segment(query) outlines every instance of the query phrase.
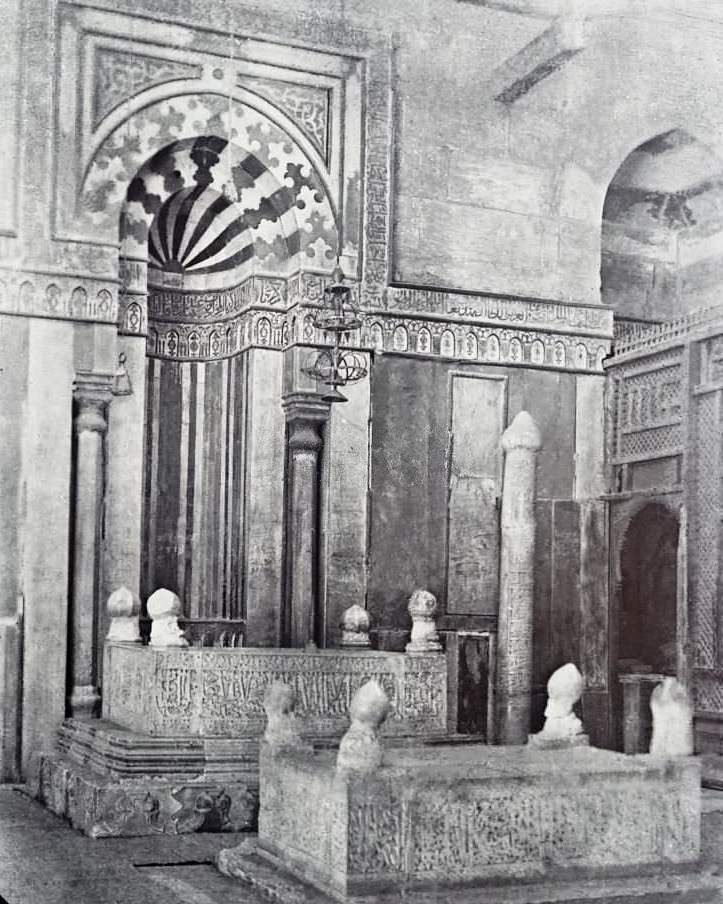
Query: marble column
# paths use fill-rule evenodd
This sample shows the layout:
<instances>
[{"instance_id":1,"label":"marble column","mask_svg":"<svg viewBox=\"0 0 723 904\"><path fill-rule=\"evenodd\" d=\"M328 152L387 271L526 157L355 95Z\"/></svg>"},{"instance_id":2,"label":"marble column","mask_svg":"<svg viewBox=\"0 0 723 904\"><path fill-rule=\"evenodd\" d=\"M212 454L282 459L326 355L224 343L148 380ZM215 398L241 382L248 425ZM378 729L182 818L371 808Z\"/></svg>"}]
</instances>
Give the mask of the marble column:
<instances>
[{"instance_id":1,"label":"marble column","mask_svg":"<svg viewBox=\"0 0 723 904\"><path fill-rule=\"evenodd\" d=\"M96 716L100 697L98 692L97 653L95 641L99 587L99 567L101 552L101 529L104 482L104 439L107 427L107 408L112 396L112 374L78 373L74 385L74 394L76 413L74 421L75 441L74 533L72 573L71 628L70 650L71 676L70 711L74 717Z\"/></svg>"},{"instance_id":2,"label":"marble column","mask_svg":"<svg viewBox=\"0 0 723 904\"><path fill-rule=\"evenodd\" d=\"M308 642L315 640L317 615L318 579L318 541L319 459L323 443L319 428L328 419L329 405L312 394L294 393L283 398L288 427L288 462L286 515L287 519L286 538L286 623L288 627L288 641L291 646L302 647Z\"/></svg>"},{"instance_id":3,"label":"marble column","mask_svg":"<svg viewBox=\"0 0 723 904\"><path fill-rule=\"evenodd\" d=\"M523 744L527 741L530 725L530 701L531 697L535 524L534 519L536 456L542 445L539 430L529 413L522 411L514 419L502 436L502 447L506 455L505 460L501 518L500 592L498 624L496 694L497 707L496 742L502 744Z\"/></svg>"}]
</instances>

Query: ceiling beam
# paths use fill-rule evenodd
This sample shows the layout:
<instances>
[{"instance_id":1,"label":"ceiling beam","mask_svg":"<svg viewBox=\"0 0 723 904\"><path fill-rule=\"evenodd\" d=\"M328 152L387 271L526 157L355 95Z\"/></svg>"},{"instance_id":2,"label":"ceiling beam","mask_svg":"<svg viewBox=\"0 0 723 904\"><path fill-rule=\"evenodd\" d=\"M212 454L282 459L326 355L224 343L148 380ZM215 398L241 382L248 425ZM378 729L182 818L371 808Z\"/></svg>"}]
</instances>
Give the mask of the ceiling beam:
<instances>
[{"instance_id":1,"label":"ceiling beam","mask_svg":"<svg viewBox=\"0 0 723 904\"><path fill-rule=\"evenodd\" d=\"M585 24L583 20L566 18L558 20L522 49L495 69L489 79L486 92L502 103L511 104L527 93L542 80L558 70L569 60L585 47Z\"/></svg>"}]
</instances>

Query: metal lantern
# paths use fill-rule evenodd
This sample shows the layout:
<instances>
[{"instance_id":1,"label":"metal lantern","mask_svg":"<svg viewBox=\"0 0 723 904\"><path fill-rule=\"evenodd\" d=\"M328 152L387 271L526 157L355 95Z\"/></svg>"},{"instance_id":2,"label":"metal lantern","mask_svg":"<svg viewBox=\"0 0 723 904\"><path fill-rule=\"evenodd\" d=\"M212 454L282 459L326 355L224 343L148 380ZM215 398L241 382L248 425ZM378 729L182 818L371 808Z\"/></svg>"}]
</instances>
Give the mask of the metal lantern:
<instances>
[{"instance_id":1,"label":"metal lantern","mask_svg":"<svg viewBox=\"0 0 723 904\"><path fill-rule=\"evenodd\" d=\"M331 336L332 346L319 352L310 367L304 368L304 372L315 380L332 388L321 398L328 402L348 401L337 388L363 379L367 373L367 367L363 356L357 352L341 347L347 338L348 333L362 326L362 320L352 301L352 290L344 281L344 275L338 261L332 276L332 283L324 289L322 306L316 313L313 319L314 326Z\"/></svg>"}]
</instances>

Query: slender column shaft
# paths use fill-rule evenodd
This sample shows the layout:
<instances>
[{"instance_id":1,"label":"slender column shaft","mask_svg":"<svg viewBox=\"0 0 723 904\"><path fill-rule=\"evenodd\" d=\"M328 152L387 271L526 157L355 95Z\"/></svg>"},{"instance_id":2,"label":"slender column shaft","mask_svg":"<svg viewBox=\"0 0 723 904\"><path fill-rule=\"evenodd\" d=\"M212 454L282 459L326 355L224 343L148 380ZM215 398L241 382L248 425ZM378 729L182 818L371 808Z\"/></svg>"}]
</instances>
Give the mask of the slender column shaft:
<instances>
[{"instance_id":1,"label":"slender column shaft","mask_svg":"<svg viewBox=\"0 0 723 904\"><path fill-rule=\"evenodd\" d=\"M530 724L530 701L531 695L535 528L534 513L536 454L542 446L539 431L531 416L525 411L519 413L502 436L502 447L506 453L501 518L501 557L497 655L497 713L496 740L503 744L524 744L527 740Z\"/></svg>"},{"instance_id":2,"label":"slender column shaft","mask_svg":"<svg viewBox=\"0 0 723 904\"><path fill-rule=\"evenodd\" d=\"M106 413L107 405L111 397L109 380L99 375L81 375L76 379L75 392L77 411L74 423L76 437L75 452L75 515L73 559L71 638L71 680L70 709L73 716L90 716L95 714L100 700L97 684L97 652L95 638L100 551L101 520L102 514L104 436L107 428Z\"/></svg>"},{"instance_id":3,"label":"slender column shaft","mask_svg":"<svg viewBox=\"0 0 723 904\"><path fill-rule=\"evenodd\" d=\"M317 602L319 465L322 443L318 428L328 415L328 407L314 399L302 399L294 397L285 403L289 425L288 446L288 463L289 467L287 517L287 606L290 646L301 647L315 639Z\"/></svg>"}]
</instances>

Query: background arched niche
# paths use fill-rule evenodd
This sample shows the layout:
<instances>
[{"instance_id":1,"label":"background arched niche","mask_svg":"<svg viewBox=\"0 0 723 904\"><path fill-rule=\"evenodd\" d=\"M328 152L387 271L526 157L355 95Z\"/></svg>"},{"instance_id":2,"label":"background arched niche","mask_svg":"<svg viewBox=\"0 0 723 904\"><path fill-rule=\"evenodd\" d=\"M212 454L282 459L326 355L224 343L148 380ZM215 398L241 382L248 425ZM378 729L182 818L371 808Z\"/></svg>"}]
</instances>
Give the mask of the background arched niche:
<instances>
[{"instance_id":1,"label":"background arched niche","mask_svg":"<svg viewBox=\"0 0 723 904\"><path fill-rule=\"evenodd\" d=\"M120 225L125 264L145 270L145 283L125 293L120 331L131 332L147 320L147 342L140 589L143 599L161 585L179 593L188 619L245 621L248 643L277 642L281 594L284 456L281 351L290 341L285 312L299 300L291 284L302 274L331 272L338 249L336 218L322 177L297 144L271 123L248 129L246 147L213 133L175 141L152 156L130 182Z\"/></svg>"}]
</instances>

